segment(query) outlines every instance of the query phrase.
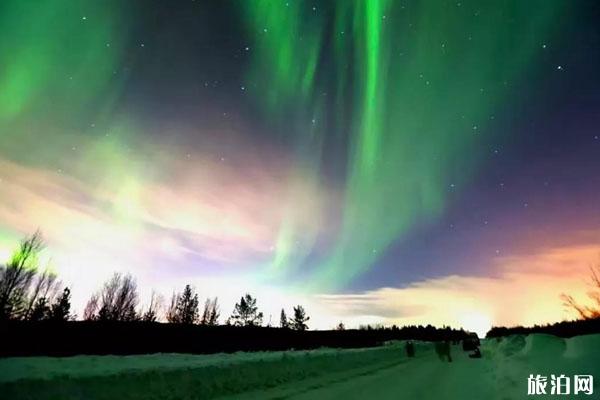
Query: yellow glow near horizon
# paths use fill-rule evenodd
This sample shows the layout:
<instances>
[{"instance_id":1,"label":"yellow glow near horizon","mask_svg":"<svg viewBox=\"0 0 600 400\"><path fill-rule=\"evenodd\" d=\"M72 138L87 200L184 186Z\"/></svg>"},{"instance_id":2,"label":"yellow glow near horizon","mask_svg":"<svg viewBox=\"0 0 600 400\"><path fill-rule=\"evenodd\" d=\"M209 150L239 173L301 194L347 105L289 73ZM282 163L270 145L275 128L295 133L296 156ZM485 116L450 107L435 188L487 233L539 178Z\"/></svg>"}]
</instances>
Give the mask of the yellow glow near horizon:
<instances>
[{"instance_id":1,"label":"yellow glow near horizon","mask_svg":"<svg viewBox=\"0 0 600 400\"><path fill-rule=\"evenodd\" d=\"M479 311L469 311L462 314L459 318L459 323L462 328L470 332L474 332L481 338L485 337L486 333L491 329L492 325L492 320L489 315Z\"/></svg>"}]
</instances>

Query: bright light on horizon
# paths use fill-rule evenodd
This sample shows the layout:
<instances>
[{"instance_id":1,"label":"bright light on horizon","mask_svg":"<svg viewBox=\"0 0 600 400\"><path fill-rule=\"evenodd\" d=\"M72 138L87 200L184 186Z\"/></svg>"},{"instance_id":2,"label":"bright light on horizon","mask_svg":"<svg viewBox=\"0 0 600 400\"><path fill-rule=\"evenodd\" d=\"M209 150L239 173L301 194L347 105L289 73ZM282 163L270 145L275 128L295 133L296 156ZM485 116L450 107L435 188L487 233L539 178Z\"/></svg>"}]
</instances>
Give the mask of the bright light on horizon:
<instances>
[{"instance_id":1,"label":"bright light on horizon","mask_svg":"<svg viewBox=\"0 0 600 400\"><path fill-rule=\"evenodd\" d=\"M476 333L480 338L484 338L487 332L491 329L492 325L492 319L486 314L482 312L478 311L470 311L460 316L459 322L462 328L468 331Z\"/></svg>"}]
</instances>

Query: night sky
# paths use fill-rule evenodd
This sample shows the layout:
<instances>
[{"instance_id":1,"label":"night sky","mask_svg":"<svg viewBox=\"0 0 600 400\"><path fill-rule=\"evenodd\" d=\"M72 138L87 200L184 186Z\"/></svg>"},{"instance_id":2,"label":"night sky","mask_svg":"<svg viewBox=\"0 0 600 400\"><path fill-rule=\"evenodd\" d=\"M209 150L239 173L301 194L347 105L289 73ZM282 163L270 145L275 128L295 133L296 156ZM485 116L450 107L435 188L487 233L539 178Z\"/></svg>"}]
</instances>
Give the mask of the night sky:
<instances>
[{"instance_id":1,"label":"night sky","mask_svg":"<svg viewBox=\"0 0 600 400\"><path fill-rule=\"evenodd\" d=\"M39 228L45 234L48 265L73 289L74 307L80 312L86 297L116 270L135 274L145 296L153 288L167 296L189 282L204 296L220 296L224 315L243 292L254 292L267 316L301 302L312 316L310 328L330 328L342 319L349 325L368 322L453 324L479 330L490 324L529 324L569 318L558 295L567 292L584 302L586 269L600 256L600 2L543 0L529 1L251 1L153 0L137 1L7 0L0 3L0 211L0 256L4 260L21 237Z\"/></svg>"}]
</instances>

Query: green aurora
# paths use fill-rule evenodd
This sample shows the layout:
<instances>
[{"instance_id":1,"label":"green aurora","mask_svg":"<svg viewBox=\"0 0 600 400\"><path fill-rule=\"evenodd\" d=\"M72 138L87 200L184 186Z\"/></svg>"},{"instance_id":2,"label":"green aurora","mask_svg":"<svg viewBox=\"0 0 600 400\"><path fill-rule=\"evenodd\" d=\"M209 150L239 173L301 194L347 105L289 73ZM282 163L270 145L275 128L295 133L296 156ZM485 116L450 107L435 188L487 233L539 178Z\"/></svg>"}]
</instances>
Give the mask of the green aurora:
<instances>
[{"instance_id":1,"label":"green aurora","mask_svg":"<svg viewBox=\"0 0 600 400\"><path fill-rule=\"evenodd\" d=\"M332 17L304 2L259 0L246 3L246 18L258 46L249 75L257 84L256 95L269 117L282 120L281 131L296 135L301 168L310 167L315 184L319 184L323 137L327 135L348 135L349 139L341 228L336 244L310 277L306 287L341 287L374 264L390 244L402 238L417 218L433 218L442 212L450 185L457 186L468 179L478 163L472 146L492 139L487 128L498 109L505 102L518 103L519 81L525 78L545 39L557 33L556 16L564 9L556 2L489 2L467 7L460 2L438 1L405 2L384 0L328 2L326 9ZM306 233L295 230L299 223L292 215L283 221L271 273L301 266L312 249L314 237L297 245L299 238L306 238ZM299 109L303 121L293 130L285 129L290 109ZM335 96L327 105L321 99L324 88ZM332 115L332 124L320 123L318 115ZM323 87L322 81L334 81L333 87Z\"/></svg>"},{"instance_id":2,"label":"green aurora","mask_svg":"<svg viewBox=\"0 0 600 400\"><path fill-rule=\"evenodd\" d=\"M565 9L558 2L536 1L536 5L518 1L481 3L476 12L458 2L435 1L405 2L385 0L327 2L323 13L304 2L257 0L243 2L240 24L245 27L253 51L247 75L249 90L265 115L294 146L296 169L315 188L326 184L321 170L328 142L345 146L343 198L339 208L340 224L333 247L321 258L303 286L308 289L342 287L371 267L393 242L401 239L419 218L435 219L444 208L451 185L461 186L478 166L473 146L492 140L488 127L502 103L518 103L519 81L528 78L528 68L540 50L540 43L558 32L556 16ZM10 0L0 4L0 23L8 33L0 38L0 53L7 55L0 76L0 151L33 164L54 159L93 113L94 119L114 134L94 140L74 162L73 173L93 184L119 187L119 201L111 205L115 217L126 222L138 206L139 187L150 178L125 150L139 136L132 117L113 112L124 83L113 74L130 56L123 53L128 40L124 22L127 10L114 1L110 7L88 2L77 8L68 0L29 2ZM305 231L292 202L302 187L297 176L289 176L289 197L273 255L264 271L265 279L279 278L303 268L318 244L318 232ZM47 146L35 146L42 130L48 139ZM87 170L96 164L109 165L108 172ZM94 18L80 17L85 8ZM291 114L294 127L288 127Z\"/></svg>"}]
</instances>

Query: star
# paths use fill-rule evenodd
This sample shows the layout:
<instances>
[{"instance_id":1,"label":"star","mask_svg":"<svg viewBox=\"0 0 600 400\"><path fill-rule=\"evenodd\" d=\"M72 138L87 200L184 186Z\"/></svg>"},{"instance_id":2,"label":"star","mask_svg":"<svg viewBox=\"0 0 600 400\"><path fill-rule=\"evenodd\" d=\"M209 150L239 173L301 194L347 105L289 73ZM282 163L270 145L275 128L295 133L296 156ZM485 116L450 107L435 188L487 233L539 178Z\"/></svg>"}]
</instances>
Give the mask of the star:
<instances>
[{"instance_id":1,"label":"star","mask_svg":"<svg viewBox=\"0 0 600 400\"><path fill-rule=\"evenodd\" d=\"M563 67L560 65L558 65L557 68L557 70L563 70Z\"/></svg>"}]
</instances>

